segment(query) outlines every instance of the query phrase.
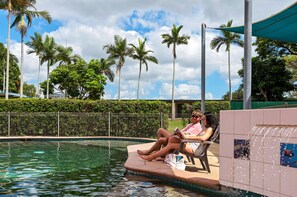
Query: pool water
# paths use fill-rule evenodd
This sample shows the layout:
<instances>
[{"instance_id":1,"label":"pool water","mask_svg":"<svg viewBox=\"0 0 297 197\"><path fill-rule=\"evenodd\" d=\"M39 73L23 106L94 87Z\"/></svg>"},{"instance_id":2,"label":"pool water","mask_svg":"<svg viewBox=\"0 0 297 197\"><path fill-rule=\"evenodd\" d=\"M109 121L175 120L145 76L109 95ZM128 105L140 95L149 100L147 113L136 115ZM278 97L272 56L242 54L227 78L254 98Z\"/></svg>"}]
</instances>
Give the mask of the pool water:
<instances>
[{"instance_id":1,"label":"pool water","mask_svg":"<svg viewBox=\"0 0 297 197\"><path fill-rule=\"evenodd\" d=\"M147 178L130 175L125 175L124 164L127 158L127 146L140 142L113 140L85 140L81 141L24 141L0 142L0 196L30 196L34 195L43 196L203 196L192 191L165 185L157 180L151 180Z\"/></svg>"}]
</instances>

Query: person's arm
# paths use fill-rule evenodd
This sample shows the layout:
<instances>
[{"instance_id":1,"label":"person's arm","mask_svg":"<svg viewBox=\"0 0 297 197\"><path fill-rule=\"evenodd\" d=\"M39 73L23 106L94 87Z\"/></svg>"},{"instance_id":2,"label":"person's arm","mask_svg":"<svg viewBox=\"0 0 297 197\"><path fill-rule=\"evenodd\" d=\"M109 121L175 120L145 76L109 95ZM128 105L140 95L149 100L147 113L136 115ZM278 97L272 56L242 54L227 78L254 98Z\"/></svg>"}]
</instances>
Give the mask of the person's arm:
<instances>
[{"instance_id":1,"label":"person's arm","mask_svg":"<svg viewBox=\"0 0 297 197\"><path fill-rule=\"evenodd\" d=\"M213 132L213 130L210 126L209 128L206 128L205 134L201 136L192 136L186 135L182 133L180 133L182 138L182 139L193 140L205 141L209 139L211 136Z\"/></svg>"}]
</instances>

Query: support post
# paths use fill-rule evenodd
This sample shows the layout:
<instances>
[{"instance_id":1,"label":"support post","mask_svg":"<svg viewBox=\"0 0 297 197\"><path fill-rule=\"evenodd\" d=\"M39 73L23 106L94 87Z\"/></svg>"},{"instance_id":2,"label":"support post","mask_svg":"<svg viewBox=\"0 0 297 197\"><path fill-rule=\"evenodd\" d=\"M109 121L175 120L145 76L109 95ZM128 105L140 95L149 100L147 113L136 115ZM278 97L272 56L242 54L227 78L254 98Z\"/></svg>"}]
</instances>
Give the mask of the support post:
<instances>
[{"instance_id":1,"label":"support post","mask_svg":"<svg viewBox=\"0 0 297 197\"><path fill-rule=\"evenodd\" d=\"M108 135L110 138L111 126L111 112L109 112L108 121Z\"/></svg>"},{"instance_id":2,"label":"support post","mask_svg":"<svg viewBox=\"0 0 297 197\"><path fill-rule=\"evenodd\" d=\"M10 136L10 117L11 119L10 114L10 110L8 113L8 136Z\"/></svg>"},{"instance_id":3,"label":"support post","mask_svg":"<svg viewBox=\"0 0 297 197\"><path fill-rule=\"evenodd\" d=\"M59 130L60 126L60 112L58 110L58 138L60 135L60 128Z\"/></svg>"},{"instance_id":4,"label":"support post","mask_svg":"<svg viewBox=\"0 0 297 197\"><path fill-rule=\"evenodd\" d=\"M201 25L201 110L204 114L205 110L205 32L206 26L203 22Z\"/></svg>"},{"instance_id":5,"label":"support post","mask_svg":"<svg viewBox=\"0 0 297 197\"><path fill-rule=\"evenodd\" d=\"M244 83L243 104L243 109L251 109L251 87L252 79L251 75L252 71L251 61L252 39L252 0L245 0L244 9L245 9L244 26Z\"/></svg>"}]
</instances>

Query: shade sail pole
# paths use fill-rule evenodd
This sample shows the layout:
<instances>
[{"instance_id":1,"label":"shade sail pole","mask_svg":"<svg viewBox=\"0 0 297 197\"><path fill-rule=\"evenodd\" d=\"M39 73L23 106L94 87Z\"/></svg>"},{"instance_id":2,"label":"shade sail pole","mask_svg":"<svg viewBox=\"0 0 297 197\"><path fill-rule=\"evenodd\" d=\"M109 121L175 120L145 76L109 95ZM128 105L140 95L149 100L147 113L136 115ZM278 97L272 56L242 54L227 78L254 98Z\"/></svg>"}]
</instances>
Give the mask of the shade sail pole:
<instances>
[{"instance_id":1,"label":"shade sail pole","mask_svg":"<svg viewBox=\"0 0 297 197\"><path fill-rule=\"evenodd\" d=\"M201 26L201 110L204 114L205 110L205 31L206 25L202 23Z\"/></svg>"},{"instance_id":2,"label":"shade sail pole","mask_svg":"<svg viewBox=\"0 0 297 197\"><path fill-rule=\"evenodd\" d=\"M252 0L245 0L244 9L245 9L244 26L244 83L243 104L243 109L251 109L251 86L252 80L251 75L252 71L251 60L252 40Z\"/></svg>"}]
</instances>

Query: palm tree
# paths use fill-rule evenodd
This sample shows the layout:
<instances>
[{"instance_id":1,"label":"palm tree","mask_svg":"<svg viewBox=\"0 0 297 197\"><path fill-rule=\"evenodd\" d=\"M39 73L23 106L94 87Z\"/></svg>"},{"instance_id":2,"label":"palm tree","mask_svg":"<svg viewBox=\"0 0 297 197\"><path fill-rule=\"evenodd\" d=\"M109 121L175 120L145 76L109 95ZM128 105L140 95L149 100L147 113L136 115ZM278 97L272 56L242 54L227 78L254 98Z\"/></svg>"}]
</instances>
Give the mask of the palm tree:
<instances>
[{"instance_id":1,"label":"palm tree","mask_svg":"<svg viewBox=\"0 0 297 197\"><path fill-rule=\"evenodd\" d=\"M237 45L238 46L243 47L244 43L243 42L240 38L240 35L236 33L229 32L227 31L221 30L221 36L218 36L213 39L210 44L211 48L212 49L216 49L217 52L219 52L219 50L222 45L226 45L226 47L225 51L228 52L228 67L229 85L229 102L231 102L232 98L231 79L230 60L230 48L231 44ZM231 20L230 19L227 23L227 25L224 24L220 26L220 28L231 27L233 21Z\"/></svg>"},{"instance_id":2,"label":"palm tree","mask_svg":"<svg viewBox=\"0 0 297 197\"><path fill-rule=\"evenodd\" d=\"M103 46L103 49L105 49L107 53L108 55L109 53L109 58L115 60L117 59L119 61L115 64L117 65L116 71L119 75L118 88L118 100L120 100L120 84L121 74L121 70L124 65L126 56L131 56L133 52L133 49L129 47L128 46L126 38L124 39L119 36L120 35L115 35L114 38L115 43L113 44L108 44Z\"/></svg>"},{"instance_id":3,"label":"palm tree","mask_svg":"<svg viewBox=\"0 0 297 197\"><path fill-rule=\"evenodd\" d=\"M172 44L173 46L172 52L173 54L173 70L172 89L172 119L176 118L175 117L174 96L174 92L175 68L175 63L177 55L176 54L176 49L177 45L181 45L182 44L187 45L190 38L190 36L186 35L179 36L179 31L184 27L181 25L178 27L177 28L174 24L173 27L171 30L171 34L162 34L162 38L163 38L162 44L167 44L167 46L169 49Z\"/></svg>"},{"instance_id":4,"label":"palm tree","mask_svg":"<svg viewBox=\"0 0 297 197\"><path fill-rule=\"evenodd\" d=\"M41 34L35 32L34 35L35 36L30 36L31 40L25 44L27 45L31 48L27 51L27 54L31 54L34 53L38 56L39 60L38 71L38 75L37 92L37 97L40 97L40 76L41 58L41 54L43 50L43 40Z\"/></svg>"},{"instance_id":5,"label":"palm tree","mask_svg":"<svg viewBox=\"0 0 297 197\"><path fill-rule=\"evenodd\" d=\"M54 39L55 38L53 38L49 36L47 34L43 44L43 49L41 53L41 64L44 64L42 63L47 62L47 84L46 97L48 100L49 96L49 67L53 65L57 62L57 49L56 51L57 45Z\"/></svg>"},{"instance_id":6,"label":"palm tree","mask_svg":"<svg viewBox=\"0 0 297 197\"><path fill-rule=\"evenodd\" d=\"M75 54L76 55L71 54L73 53L73 51L72 47L65 47L61 45L58 45L57 48L56 47L58 53L57 54L57 61L60 61L59 66L64 65L68 65L74 63L75 63L82 58L80 56Z\"/></svg>"},{"instance_id":7,"label":"palm tree","mask_svg":"<svg viewBox=\"0 0 297 197\"><path fill-rule=\"evenodd\" d=\"M5 91L6 89L5 95L5 99L8 99L9 85L9 69L10 59L9 61L10 55L10 27L11 13L15 12L14 11L19 9L23 7L33 7L36 1L34 0L13 0L15 1L9 0L1 0L0 3L0 9L3 9L8 11L8 17L7 15L8 21L8 29L7 48L7 57L6 64L7 62L6 69L6 86Z\"/></svg>"},{"instance_id":8,"label":"palm tree","mask_svg":"<svg viewBox=\"0 0 297 197\"><path fill-rule=\"evenodd\" d=\"M101 73L104 74L112 83L114 80L114 72L109 68L116 63L115 62L115 61L111 59L107 59L101 58L99 61L99 63L101 67Z\"/></svg>"},{"instance_id":9,"label":"palm tree","mask_svg":"<svg viewBox=\"0 0 297 197\"><path fill-rule=\"evenodd\" d=\"M139 70L138 83L137 100L139 99L140 89L140 80L141 74L142 64L145 64L146 66L146 71L148 71L148 65L147 61L149 61L158 64L158 60L153 56L149 56L148 54L152 52L153 54L153 51L151 50L145 50L145 44L146 40L145 38L143 42L139 37L138 42L138 47L133 44L130 44L134 50L132 57L134 59L139 60Z\"/></svg>"},{"instance_id":10,"label":"palm tree","mask_svg":"<svg viewBox=\"0 0 297 197\"><path fill-rule=\"evenodd\" d=\"M20 68L21 74L20 95L21 98L23 95L23 70L24 54L23 50L24 46L24 36L26 35L28 26L31 27L32 23L33 17L41 17L45 19L48 23L51 23L52 19L48 12L46 11L36 11L35 7L33 5L29 6L34 8L34 11L29 10L28 7L21 7L14 12L14 14L16 17L12 25L10 26L12 27L16 26L17 28L18 31L19 29L21 36L21 64ZM25 21L25 20L25 16L27 20L27 25Z\"/></svg>"}]
</instances>

